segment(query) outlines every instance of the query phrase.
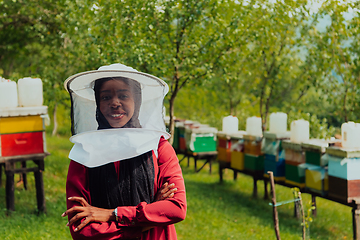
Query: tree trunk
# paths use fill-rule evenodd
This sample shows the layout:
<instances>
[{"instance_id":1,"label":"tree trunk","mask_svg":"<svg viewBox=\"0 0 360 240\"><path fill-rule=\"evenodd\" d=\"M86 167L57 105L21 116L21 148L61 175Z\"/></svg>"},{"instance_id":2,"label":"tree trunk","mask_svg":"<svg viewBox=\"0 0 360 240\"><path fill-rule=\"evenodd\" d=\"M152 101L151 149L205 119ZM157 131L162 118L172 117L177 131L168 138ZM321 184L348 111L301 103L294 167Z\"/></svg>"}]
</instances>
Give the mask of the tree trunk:
<instances>
[{"instance_id":1,"label":"tree trunk","mask_svg":"<svg viewBox=\"0 0 360 240\"><path fill-rule=\"evenodd\" d=\"M346 106L347 96L348 88L345 83L345 91L343 101L343 105L344 117L344 121L347 122L348 122L347 111Z\"/></svg>"},{"instance_id":2,"label":"tree trunk","mask_svg":"<svg viewBox=\"0 0 360 240\"><path fill-rule=\"evenodd\" d=\"M58 125L56 116L57 114L57 104L56 102L54 108L53 113L53 117L54 125L52 133L52 136L55 136L57 133Z\"/></svg>"},{"instance_id":3,"label":"tree trunk","mask_svg":"<svg viewBox=\"0 0 360 240\"><path fill-rule=\"evenodd\" d=\"M174 103L175 99L174 92L171 96L170 100L169 109L170 120L169 125L169 129L171 136L169 140L169 142L172 146L174 139L174 130L175 126L174 121Z\"/></svg>"}]
</instances>

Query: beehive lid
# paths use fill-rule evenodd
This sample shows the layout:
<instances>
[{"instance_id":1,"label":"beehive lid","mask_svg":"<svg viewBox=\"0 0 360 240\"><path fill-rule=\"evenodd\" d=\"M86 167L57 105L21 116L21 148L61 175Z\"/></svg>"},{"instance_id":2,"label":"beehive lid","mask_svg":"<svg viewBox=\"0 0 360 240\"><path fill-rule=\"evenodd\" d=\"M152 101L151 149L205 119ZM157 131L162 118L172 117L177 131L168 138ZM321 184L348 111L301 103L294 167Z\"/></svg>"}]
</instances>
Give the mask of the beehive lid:
<instances>
[{"instance_id":1,"label":"beehive lid","mask_svg":"<svg viewBox=\"0 0 360 240\"><path fill-rule=\"evenodd\" d=\"M226 132L221 131L217 132L217 137L220 138L225 138L230 139L230 135Z\"/></svg>"},{"instance_id":2,"label":"beehive lid","mask_svg":"<svg viewBox=\"0 0 360 240\"><path fill-rule=\"evenodd\" d=\"M264 138L280 140L283 139L290 139L290 131L285 131L287 132L280 133L264 132Z\"/></svg>"},{"instance_id":3,"label":"beehive lid","mask_svg":"<svg viewBox=\"0 0 360 240\"><path fill-rule=\"evenodd\" d=\"M218 132L216 128L210 127L198 127L200 128L195 128L191 129L192 134L193 133L200 134L210 133L214 133L216 134Z\"/></svg>"},{"instance_id":4,"label":"beehive lid","mask_svg":"<svg viewBox=\"0 0 360 240\"><path fill-rule=\"evenodd\" d=\"M282 143L282 147L285 149L291 149L297 151L302 151L302 144L297 142L293 142L289 140L283 140Z\"/></svg>"},{"instance_id":5,"label":"beehive lid","mask_svg":"<svg viewBox=\"0 0 360 240\"><path fill-rule=\"evenodd\" d=\"M4 108L0 109L0 117L12 117L21 116L38 115L42 115L47 114L47 111L48 107L46 106L40 106L36 107L24 107L8 108Z\"/></svg>"},{"instance_id":6,"label":"beehive lid","mask_svg":"<svg viewBox=\"0 0 360 240\"><path fill-rule=\"evenodd\" d=\"M246 140L255 141L262 141L262 136L247 135L245 135L242 137Z\"/></svg>"},{"instance_id":7,"label":"beehive lid","mask_svg":"<svg viewBox=\"0 0 360 240\"><path fill-rule=\"evenodd\" d=\"M240 131L233 133L229 134L232 140L233 139L243 139L244 137L247 133L246 131L240 130Z\"/></svg>"},{"instance_id":8,"label":"beehive lid","mask_svg":"<svg viewBox=\"0 0 360 240\"><path fill-rule=\"evenodd\" d=\"M330 155L336 156L342 158L360 158L360 148L351 149L347 149L335 146L331 146L326 148L326 153Z\"/></svg>"},{"instance_id":9,"label":"beehive lid","mask_svg":"<svg viewBox=\"0 0 360 240\"><path fill-rule=\"evenodd\" d=\"M324 153L326 148L333 144L337 142L339 142L339 140L334 140L316 139L310 139L307 141L302 143L302 146L304 150L316 151L320 151Z\"/></svg>"},{"instance_id":10,"label":"beehive lid","mask_svg":"<svg viewBox=\"0 0 360 240\"><path fill-rule=\"evenodd\" d=\"M223 132L224 131L219 131L217 134L218 137L230 139L243 139L243 136L247 133L244 131L239 131L231 133Z\"/></svg>"}]
</instances>

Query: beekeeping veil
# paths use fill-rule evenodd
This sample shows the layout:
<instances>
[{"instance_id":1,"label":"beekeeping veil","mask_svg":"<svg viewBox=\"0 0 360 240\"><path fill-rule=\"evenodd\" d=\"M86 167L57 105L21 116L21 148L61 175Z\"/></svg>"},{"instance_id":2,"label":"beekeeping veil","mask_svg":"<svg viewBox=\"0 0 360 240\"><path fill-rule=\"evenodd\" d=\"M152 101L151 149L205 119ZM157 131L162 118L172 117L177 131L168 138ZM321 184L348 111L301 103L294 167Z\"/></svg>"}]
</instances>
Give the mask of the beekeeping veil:
<instances>
[{"instance_id":1,"label":"beekeeping veil","mask_svg":"<svg viewBox=\"0 0 360 240\"><path fill-rule=\"evenodd\" d=\"M160 79L151 75L140 72L130 67L120 64L114 64L101 67L97 70L80 73L72 76L67 79L64 84L65 88L70 94L72 107L71 109L72 131L73 136L69 140L75 144L69 153L69 158L88 167L97 167L112 162L131 158L143 154L153 149L156 154L159 141L162 135L166 140L171 136L166 132L163 113L163 100L168 91L168 87L166 83ZM138 112L135 116L140 124L135 127L130 127L126 125L122 128L99 129L96 111L97 108L95 99L94 84L95 81L104 78L126 78L137 82L136 85L141 91L141 96L137 98L140 102L134 102Z\"/></svg>"}]
</instances>

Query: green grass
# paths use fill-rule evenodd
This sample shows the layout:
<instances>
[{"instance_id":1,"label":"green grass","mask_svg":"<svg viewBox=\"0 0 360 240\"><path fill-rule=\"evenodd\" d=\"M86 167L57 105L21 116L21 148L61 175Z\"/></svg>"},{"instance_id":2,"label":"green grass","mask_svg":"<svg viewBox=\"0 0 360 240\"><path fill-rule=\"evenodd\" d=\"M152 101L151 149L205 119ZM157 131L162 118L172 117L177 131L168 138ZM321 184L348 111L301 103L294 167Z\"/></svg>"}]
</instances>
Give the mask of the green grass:
<instances>
[{"instance_id":1,"label":"green grass","mask_svg":"<svg viewBox=\"0 0 360 240\"><path fill-rule=\"evenodd\" d=\"M186 220L176 224L178 238L183 240L194 239L202 240L219 239L276 239L273 227L272 216L272 208L269 204L269 200L262 199L264 193L262 181L258 181L258 198L252 198L252 192L253 180L248 176L240 174L235 182L232 178L232 171L226 169L223 183L219 183L218 168L217 163L213 164L213 173L209 174L208 165L198 173L194 173L193 160L188 168L186 160L181 163L186 184L188 208ZM48 151L52 154L45 159L44 182L47 214L38 214L36 210L36 198L33 174L28 174L28 189L24 190L21 184L15 188L15 212L7 215L5 200L5 175L2 176L3 185L0 189L0 239L8 240L21 239L71 239L66 223L67 219L60 217L66 208L65 199L65 185L68 163L68 153L72 145L67 138L56 138L47 136ZM318 215L310 225L310 239L352 239L352 225L351 208L317 197ZM281 239L301 239L301 229L300 222L293 217L293 204L288 204L278 207ZM291 189L276 185L277 202L288 200L293 198ZM309 207L310 195L303 194L304 202ZM19 180L19 175L15 175L15 181Z\"/></svg>"}]
</instances>

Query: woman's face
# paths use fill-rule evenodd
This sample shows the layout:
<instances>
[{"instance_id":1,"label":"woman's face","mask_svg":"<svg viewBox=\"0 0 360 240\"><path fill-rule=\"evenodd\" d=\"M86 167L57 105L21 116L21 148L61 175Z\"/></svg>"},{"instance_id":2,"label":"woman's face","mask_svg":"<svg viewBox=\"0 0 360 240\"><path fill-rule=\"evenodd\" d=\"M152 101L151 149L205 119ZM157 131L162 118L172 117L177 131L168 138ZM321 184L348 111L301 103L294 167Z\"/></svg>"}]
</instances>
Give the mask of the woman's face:
<instances>
[{"instance_id":1,"label":"woman's face","mask_svg":"<svg viewBox=\"0 0 360 240\"><path fill-rule=\"evenodd\" d=\"M104 83L100 89L100 104L99 108L101 112L107 120L112 127L117 128L121 128L133 117L135 105L134 101L134 97L130 87L127 84L120 80L109 80Z\"/></svg>"}]
</instances>

